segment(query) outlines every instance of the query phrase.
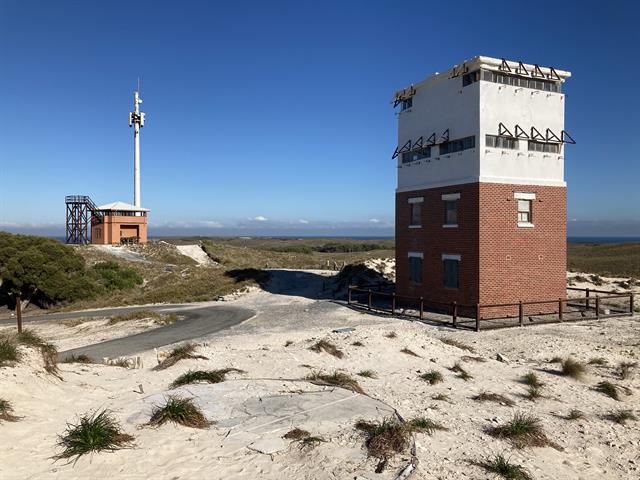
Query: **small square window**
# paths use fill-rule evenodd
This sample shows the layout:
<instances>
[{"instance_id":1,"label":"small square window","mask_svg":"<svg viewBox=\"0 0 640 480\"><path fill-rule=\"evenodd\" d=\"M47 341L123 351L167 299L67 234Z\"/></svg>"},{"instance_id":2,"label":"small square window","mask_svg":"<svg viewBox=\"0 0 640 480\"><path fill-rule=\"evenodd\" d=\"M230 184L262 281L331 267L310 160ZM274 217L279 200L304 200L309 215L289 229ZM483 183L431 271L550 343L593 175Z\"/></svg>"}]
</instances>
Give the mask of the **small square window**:
<instances>
[{"instance_id":1,"label":"small square window","mask_svg":"<svg viewBox=\"0 0 640 480\"><path fill-rule=\"evenodd\" d=\"M444 288L459 289L459 260L453 259L446 259L446 257L443 261L444 281Z\"/></svg>"},{"instance_id":2,"label":"small square window","mask_svg":"<svg viewBox=\"0 0 640 480\"><path fill-rule=\"evenodd\" d=\"M444 225L458 225L458 200L445 200L444 203L445 208L445 212Z\"/></svg>"}]
</instances>

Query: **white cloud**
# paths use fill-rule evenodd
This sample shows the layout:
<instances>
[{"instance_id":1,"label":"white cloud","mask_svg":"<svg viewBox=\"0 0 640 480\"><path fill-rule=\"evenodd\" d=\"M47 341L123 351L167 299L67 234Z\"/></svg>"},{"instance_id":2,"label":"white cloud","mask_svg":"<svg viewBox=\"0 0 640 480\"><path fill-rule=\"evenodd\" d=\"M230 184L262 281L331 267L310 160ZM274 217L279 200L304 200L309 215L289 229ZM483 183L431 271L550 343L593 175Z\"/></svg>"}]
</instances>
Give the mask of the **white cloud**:
<instances>
[{"instance_id":1,"label":"white cloud","mask_svg":"<svg viewBox=\"0 0 640 480\"><path fill-rule=\"evenodd\" d=\"M309 224L309 221L304 219L300 219L299 222L299 223L304 224Z\"/></svg>"},{"instance_id":2,"label":"white cloud","mask_svg":"<svg viewBox=\"0 0 640 480\"><path fill-rule=\"evenodd\" d=\"M261 215L259 215L255 217L249 220L257 221L262 222L269 220L267 218Z\"/></svg>"},{"instance_id":3,"label":"white cloud","mask_svg":"<svg viewBox=\"0 0 640 480\"><path fill-rule=\"evenodd\" d=\"M373 218L369 219L370 224L371 223L375 223L376 224L381 222L381 220L374 218Z\"/></svg>"}]
</instances>

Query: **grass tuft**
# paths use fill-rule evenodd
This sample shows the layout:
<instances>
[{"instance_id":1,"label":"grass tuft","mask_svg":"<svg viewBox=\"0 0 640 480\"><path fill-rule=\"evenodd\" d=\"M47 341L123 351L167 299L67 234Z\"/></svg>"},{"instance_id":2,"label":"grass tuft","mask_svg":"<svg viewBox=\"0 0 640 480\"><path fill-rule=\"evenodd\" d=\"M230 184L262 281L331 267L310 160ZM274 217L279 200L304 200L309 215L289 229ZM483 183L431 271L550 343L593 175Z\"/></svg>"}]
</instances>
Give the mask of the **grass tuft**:
<instances>
[{"instance_id":1,"label":"grass tuft","mask_svg":"<svg viewBox=\"0 0 640 480\"><path fill-rule=\"evenodd\" d=\"M173 422L187 427L205 429L211 424L191 398L184 398L177 396L170 395L162 406L155 406L152 412L148 425L158 427L168 422Z\"/></svg>"},{"instance_id":2,"label":"grass tuft","mask_svg":"<svg viewBox=\"0 0 640 480\"><path fill-rule=\"evenodd\" d=\"M562 357L556 356L552 358L547 362L550 363L562 363L563 360Z\"/></svg>"},{"instance_id":3,"label":"grass tuft","mask_svg":"<svg viewBox=\"0 0 640 480\"><path fill-rule=\"evenodd\" d=\"M0 338L0 366L4 366L10 363L19 361L20 355L16 343L12 341L10 337L5 336L5 337Z\"/></svg>"},{"instance_id":4,"label":"grass tuft","mask_svg":"<svg viewBox=\"0 0 640 480\"><path fill-rule=\"evenodd\" d=\"M589 365L593 365L602 366L607 365L608 361L603 357L596 357L591 359L590 359L588 363Z\"/></svg>"},{"instance_id":5,"label":"grass tuft","mask_svg":"<svg viewBox=\"0 0 640 480\"><path fill-rule=\"evenodd\" d=\"M350 345L358 347L362 347L365 345L360 341L355 341Z\"/></svg>"},{"instance_id":6,"label":"grass tuft","mask_svg":"<svg viewBox=\"0 0 640 480\"><path fill-rule=\"evenodd\" d=\"M376 379L378 378L376 372L372 370L363 370L359 372L358 371L357 375L367 378Z\"/></svg>"},{"instance_id":7,"label":"grass tuft","mask_svg":"<svg viewBox=\"0 0 640 480\"><path fill-rule=\"evenodd\" d=\"M526 398L531 401L534 401L538 399L543 397L542 392L542 388L538 386L530 385L529 384L525 398Z\"/></svg>"},{"instance_id":8,"label":"grass tuft","mask_svg":"<svg viewBox=\"0 0 640 480\"><path fill-rule=\"evenodd\" d=\"M319 436L307 436L300 440L299 439L300 445L300 450L309 450L315 448L318 444L326 442L326 440Z\"/></svg>"},{"instance_id":9,"label":"grass tuft","mask_svg":"<svg viewBox=\"0 0 640 480\"><path fill-rule=\"evenodd\" d=\"M400 352L408 355L416 357L421 358L420 355L417 354L408 348L406 347L402 349L401 348Z\"/></svg>"},{"instance_id":10,"label":"grass tuft","mask_svg":"<svg viewBox=\"0 0 640 480\"><path fill-rule=\"evenodd\" d=\"M191 370L181 375L172 382L169 388L176 388L184 385L196 383L208 383L213 384L222 382L226 379L226 375L230 373L246 373L245 371L234 368L223 368L225 369L210 370L206 371L200 370L193 371Z\"/></svg>"},{"instance_id":11,"label":"grass tuft","mask_svg":"<svg viewBox=\"0 0 640 480\"><path fill-rule=\"evenodd\" d=\"M207 357L200 355L195 354L196 344L188 343L183 345L176 347L169 353L170 354L152 369L155 370L162 370L170 367L174 365L180 361L186 359L207 359Z\"/></svg>"},{"instance_id":12,"label":"grass tuft","mask_svg":"<svg viewBox=\"0 0 640 480\"><path fill-rule=\"evenodd\" d=\"M15 422L19 420L19 417L13 415L13 406L9 401L4 399L0 399L0 421Z\"/></svg>"},{"instance_id":13,"label":"grass tuft","mask_svg":"<svg viewBox=\"0 0 640 480\"><path fill-rule=\"evenodd\" d=\"M618 367L618 372L621 379L625 380L633 377L636 368L638 364L637 362L621 362Z\"/></svg>"},{"instance_id":14,"label":"grass tuft","mask_svg":"<svg viewBox=\"0 0 640 480\"><path fill-rule=\"evenodd\" d=\"M397 333L394 331L392 331L384 335L387 338L392 339L397 338Z\"/></svg>"},{"instance_id":15,"label":"grass tuft","mask_svg":"<svg viewBox=\"0 0 640 480\"><path fill-rule=\"evenodd\" d=\"M565 418L569 420L577 420L585 418L585 414L581 411L577 409L572 409Z\"/></svg>"},{"instance_id":16,"label":"grass tuft","mask_svg":"<svg viewBox=\"0 0 640 480\"><path fill-rule=\"evenodd\" d=\"M450 402L450 396L444 393L440 393L431 397L433 400Z\"/></svg>"},{"instance_id":17,"label":"grass tuft","mask_svg":"<svg viewBox=\"0 0 640 480\"><path fill-rule=\"evenodd\" d=\"M63 434L58 437L58 445L63 449L62 453L56 455L54 459L70 459L75 457L76 461L83 455L94 452L103 451L114 451L131 446L133 440L132 436L123 432L119 424L107 409L90 415L82 415L78 424L67 424L67 428Z\"/></svg>"},{"instance_id":18,"label":"grass tuft","mask_svg":"<svg viewBox=\"0 0 640 480\"><path fill-rule=\"evenodd\" d=\"M509 422L503 425L488 428L488 433L493 436L510 440L516 448L553 446L554 445L546 436L540 424L540 420L537 417L520 413L516 413Z\"/></svg>"},{"instance_id":19,"label":"grass tuft","mask_svg":"<svg viewBox=\"0 0 640 480\"><path fill-rule=\"evenodd\" d=\"M467 381L473 378L472 375L467 372L462 366L460 362L457 362L454 366L449 368L449 370L450 370L457 373L457 377L463 379L461 380Z\"/></svg>"},{"instance_id":20,"label":"grass tuft","mask_svg":"<svg viewBox=\"0 0 640 480\"><path fill-rule=\"evenodd\" d=\"M453 339L445 338L440 338L439 340L443 343L452 346L456 347L460 349L465 350L471 353L475 353L475 349L472 347L462 342Z\"/></svg>"},{"instance_id":21,"label":"grass tuft","mask_svg":"<svg viewBox=\"0 0 640 480\"><path fill-rule=\"evenodd\" d=\"M483 402L488 401L503 404L509 406L514 406L515 402L504 395L487 392L483 392L471 398L474 400Z\"/></svg>"},{"instance_id":22,"label":"grass tuft","mask_svg":"<svg viewBox=\"0 0 640 480\"><path fill-rule=\"evenodd\" d=\"M566 358L568 359L563 360L561 364L562 371L562 375L568 376L577 380L579 380L583 378L587 371L586 366L582 363L578 361L571 358Z\"/></svg>"},{"instance_id":23,"label":"grass tuft","mask_svg":"<svg viewBox=\"0 0 640 480\"><path fill-rule=\"evenodd\" d=\"M376 423L365 421L359 421L355 424L355 428L363 432L366 438L365 444L370 455L377 458L386 459L397 453L401 453L405 451L409 445L411 434L415 432L425 433L430 435L437 430L446 430L446 428L440 424L431 420L423 418L417 418L404 422L393 419L385 419L380 423Z\"/></svg>"},{"instance_id":24,"label":"grass tuft","mask_svg":"<svg viewBox=\"0 0 640 480\"><path fill-rule=\"evenodd\" d=\"M310 433L307 431L299 428L295 428L287 432L284 436L283 434L283 438L291 440L302 440L302 439L310 436Z\"/></svg>"},{"instance_id":25,"label":"grass tuft","mask_svg":"<svg viewBox=\"0 0 640 480\"><path fill-rule=\"evenodd\" d=\"M443 382L443 376L440 372L435 370L431 370L431 371L425 373L421 375L420 376L421 379L427 382L432 385Z\"/></svg>"},{"instance_id":26,"label":"grass tuft","mask_svg":"<svg viewBox=\"0 0 640 480\"><path fill-rule=\"evenodd\" d=\"M295 343L291 340L287 340L284 345L284 347L288 347L294 344Z\"/></svg>"},{"instance_id":27,"label":"grass tuft","mask_svg":"<svg viewBox=\"0 0 640 480\"><path fill-rule=\"evenodd\" d=\"M637 421L638 419L631 410L618 410L610 413L607 417L611 420L619 424L624 425L628 421Z\"/></svg>"},{"instance_id":28,"label":"grass tuft","mask_svg":"<svg viewBox=\"0 0 640 480\"><path fill-rule=\"evenodd\" d=\"M319 353L323 351L340 359L344 358L344 353L340 350L333 344L325 340L320 340L310 347L310 350L315 351L313 352Z\"/></svg>"},{"instance_id":29,"label":"grass tuft","mask_svg":"<svg viewBox=\"0 0 640 480\"><path fill-rule=\"evenodd\" d=\"M523 383L532 387L540 388L544 385L539 379L537 375L533 372L528 372L527 374L522 377L522 383Z\"/></svg>"},{"instance_id":30,"label":"grass tuft","mask_svg":"<svg viewBox=\"0 0 640 480\"><path fill-rule=\"evenodd\" d=\"M336 371L332 374L324 374L320 372L314 372L305 378L315 384L324 385L330 385L337 386L359 393L364 394L365 392L358 383L357 380L346 374L341 372Z\"/></svg>"},{"instance_id":31,"label":"grass tuft","mask_svg":"<svg viewBox=\"0 0 640 480\"><path fill-rule=\"evenodd\" d=\"M63 363L79 363L86 364L95 363L93 359L89 356L85 354L74 354L67 356L63 361Z\"/></svg>"},{"instance_id":32,"label":"grass tuft","mask_svg":"<svg viewBox=\"0 0 640 480\"><path fill-rule=\"evenodd\" d=\"M500 453L493 458L476 464L486 470L503 478L509 480L533 480L533 477L521 466L512 463Z\"/></svg>"},{"instance_id":33,"label":"grass tuft","mask_svg":"<svg viewBox=\"0 0 640 480\"><path fill-rule=\"evenodd\" d=\"M594 389L599 392L604 394L616 400L620 400L619 390L617 386L612 383L608 381L602 381L595 386Z\"/></svg>"}]
</instances>

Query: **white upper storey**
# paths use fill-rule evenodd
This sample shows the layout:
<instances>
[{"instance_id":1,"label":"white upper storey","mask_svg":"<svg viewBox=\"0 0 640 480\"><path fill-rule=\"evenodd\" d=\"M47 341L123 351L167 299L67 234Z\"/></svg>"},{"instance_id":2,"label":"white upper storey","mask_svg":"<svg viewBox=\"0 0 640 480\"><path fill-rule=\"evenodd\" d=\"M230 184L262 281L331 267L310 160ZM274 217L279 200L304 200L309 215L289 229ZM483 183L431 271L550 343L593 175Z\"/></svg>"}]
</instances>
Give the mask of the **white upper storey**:
<instances>
[{"instance_id":1,"label":"white upper storey","mask_svg":"<svg viewBox=\"0 0 640 480\"><path fill-rule=\"evenodd\" d=\"M443 73L436 73L423 81L396 93L395 98L401 109L398 115L398 191L405 191L474 182L564 186L564 141L572 140L564 132L564 108L565 96L561 91L562 85L571 73L551 68L479 56Z\"/></svg>"}]
</instances>

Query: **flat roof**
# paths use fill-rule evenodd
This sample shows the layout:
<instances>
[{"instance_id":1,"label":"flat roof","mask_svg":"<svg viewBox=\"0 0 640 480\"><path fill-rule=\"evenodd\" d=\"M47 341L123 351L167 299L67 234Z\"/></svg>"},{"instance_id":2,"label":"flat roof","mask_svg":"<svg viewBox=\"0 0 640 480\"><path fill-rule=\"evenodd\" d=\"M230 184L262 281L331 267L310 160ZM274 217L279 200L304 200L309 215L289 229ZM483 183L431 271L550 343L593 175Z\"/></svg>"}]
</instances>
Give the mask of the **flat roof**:
<instances>
[{"instance_id":1,"label":"flat roof","mask_svg":"<svg viewBox=\"0 0 640 480\"><path fill-rule=\"evenodd\" d=\"M104 205L98 206L98 209L102 211L128 211L143 212L147 212L150 210L145 208L139 207L126 203L126 202L117 201L110 203Z\"/></svg>"},{"instance_id":2,"label":"flat roof","mask_svg":"<svg viewBox=\"0 0 640 480\"><path fill-rule=\"evenodd\" d=\"M455 65L444 72L437 72L429 76L423 80L395 92L395 98L406 96L407 90L421 88L445 79L451 78L460 74L474 71L482 67L498 71L503 64L503 59L499 59L485 56L476 56L471 59ZM553 75L553 71L559 77L562 82L567 78L571 77L571 72L553 68L554 67L546 67L522 62L522 66L529 72L529 75L516 72L520 66L521 61L504 60L507 66L511 69L511 73L524 76L531 76L531 72L535 72L536 66L546 76Z\"/></svg>"}]
</instances>

